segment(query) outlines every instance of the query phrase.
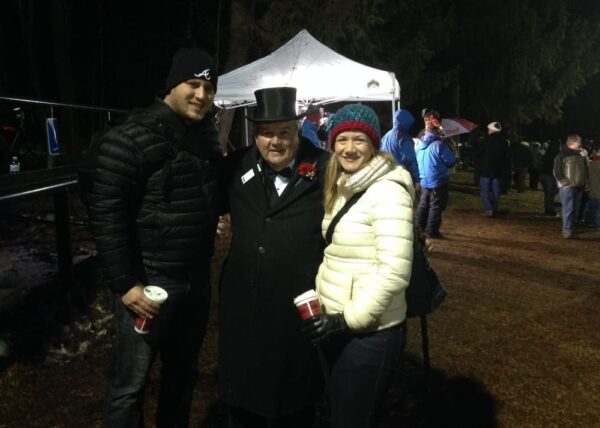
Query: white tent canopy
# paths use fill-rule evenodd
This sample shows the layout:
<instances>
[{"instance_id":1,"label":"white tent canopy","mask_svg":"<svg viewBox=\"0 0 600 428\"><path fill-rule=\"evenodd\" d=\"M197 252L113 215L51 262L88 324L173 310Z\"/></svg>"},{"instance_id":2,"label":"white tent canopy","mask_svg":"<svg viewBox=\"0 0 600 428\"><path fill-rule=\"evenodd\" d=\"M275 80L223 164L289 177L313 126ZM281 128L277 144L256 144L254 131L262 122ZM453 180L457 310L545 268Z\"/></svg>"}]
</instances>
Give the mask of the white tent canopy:
<instances>
[{"instance_id":1,"label":"white tent canopy","mask_svg":"<svg viewBox=\"0 0 600 428\"><path fill-rule=\"evenodd\" d=\"M267 56L220 76L218 82L218 90L215 97L215 104L223 108L246 106L255 104L254 91L261 88L287 86L297 88L297 98L299 103L306 105L311 103L324 104L341 101L398 101L400 97L400 86L395 77L394 73L370 67L351 60L337 53L317 40L307 30L302 30L293 38L274 52Z\"/></svg>"}]
</instances>

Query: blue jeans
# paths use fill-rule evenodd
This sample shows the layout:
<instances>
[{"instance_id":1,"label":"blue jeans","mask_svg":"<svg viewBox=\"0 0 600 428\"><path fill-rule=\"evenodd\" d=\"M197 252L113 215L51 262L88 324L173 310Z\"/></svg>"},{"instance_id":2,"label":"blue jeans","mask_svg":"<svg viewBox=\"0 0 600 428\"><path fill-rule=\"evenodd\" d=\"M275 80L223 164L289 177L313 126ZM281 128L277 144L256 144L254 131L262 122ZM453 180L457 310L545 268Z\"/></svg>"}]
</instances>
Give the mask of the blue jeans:
<instances>
[{"instance_id":1,"label":"blue jeans","mask_svg":"<svg viewBox=\"0 0 600 428\"><path fill-rule=\"evenodd\" d=\"M589 225L600 229L600 199L592 199L590 198L588 202L589 218Z\"/></svg>"},{"instance_id":2,"label":"blue jeans","mask_svg":"<svg viewBox=\"0 0 600 428\"><path fill-rule=\"evenodd\" d=\"M134 326L136 315L122 303L120 296L115 296L115 325L116 331L113 346L113 356L104 403L104 426L108 428L132 428L144 426L143 411L144 390L148 382L150 370L157 354L161 356L161 378L156 420L156 427L188 427L193 389L198 377L198 355L205 334L211 297L208 264L191 274L188 281L177 280L148 272L148 283L164 288L169 294L167 301L161 306L159 315L154 318L150 333L142 335L134 331Z\"/></svg>"},{"instance_id":3,"label":"blue jeans","mask_svg":"<svg viewBox=\"0 0 600 428\"><path fill-rule=\"evenodd\" d=\"M419 227L427 234L431 236L435 236L440 234L439 229L442 222L442 213L447 206L449 194L448 189L448 184L437 188L422 188L420 200L416 212L416 217Z\"/></svg>"},{"instance_id":4,"label":"blue jeans","mask_svg":"<svg viewBox=\"0 0 600 428\"><path fill-rule=\"evenodd\" d=\"M331 371L330 386L331 416L332 428L364 428L376 426L381 417L383 401L391 383L395 371L399 365L402 357L406 339L406 328L404 324L372 333L348 335L323 346L324 351L329 362Z\"/></svg>"},{"instance_id":5,"label":"blue jeans","mask_svg":"<svg viewBox=\"0 0 600 428\"><path fill-rule=\"evenodd\" d=\"M555 177L551 174L545 173L540 174L540 181L543 189L544 195L544 211L546 215L554 215L556 214L554 206L554 199L557 193L558 193L558 189Z\"/></svg>"},{"instance_id":6,"label":"blue jeans","mask_svg":"<svg viewBox=\"0 0 600 428\"><path fill-rule=\"evenodd\" d=\"M559 188L559 193L562 205L562 220L563 224L562 228L563 232L573 233L574 223L577 218L581 203L581 199L583 195L583 188L579 188L568 186Z\"/></svg>"},{"instance_id":7,"label":"blue jeans","mask_svg":"<svg viewBox=\"0 0 600 428\"><path fill-rule=\"evenodd\" d=\"M501 191L501 179L497 177L488 177L480 176L480 193L484 208L485 211L489 211L496 212L498 209L498 205L500 197Z\"/></svg>"}]
</instances>

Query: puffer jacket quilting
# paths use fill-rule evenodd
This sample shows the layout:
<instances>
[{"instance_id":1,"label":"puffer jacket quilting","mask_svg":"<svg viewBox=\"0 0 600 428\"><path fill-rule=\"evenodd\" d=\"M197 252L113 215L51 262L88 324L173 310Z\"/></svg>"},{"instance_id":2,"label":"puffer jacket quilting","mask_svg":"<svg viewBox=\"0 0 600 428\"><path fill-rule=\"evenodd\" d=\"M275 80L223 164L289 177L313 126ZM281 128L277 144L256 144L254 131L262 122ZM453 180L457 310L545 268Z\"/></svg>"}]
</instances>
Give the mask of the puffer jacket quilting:
<instances>
[{"instance_id":1,"label":"puffer jacket quilting","mask_svg":"<svg viewBox=\"0 0 600 428\"><path fill-rule=\"evenodd\" d=\"M181 275L201 257L210 257L217 224L220 201L217 182L217 168L220 160L216 130L209 119L187 128L164 103L158 101L148 109L134 115L122 125L113 129L105 135L101 144L89 200L90 223L95 239L101 266L111 288L118 292L127 291L136 280L143 280L145 272L149 269L173 276ZM156 123L149 127L140 123Z\"/></svg>"},{"instance_id":2,"label":"puffer jacket quilting","mask_svg":"<svg viewBox=\"0 0 600 428\"><path fill-rule=\"evenodd\" d=\"M376 177L362 196L340 220L333 233L332 242L325 250L324 258L317 276L317 290L321 301L327 313L343 313L350 328L357 331L371 331L390 327L403 322L406 316L405 290L410 280L413 249L412 202L414 198L414 190L409 172L402 167L396 167L382 176ZM321 229L324 236L332 219L352 194L347 194L337 199L333 212L325 214Z\"/></svg>"}]
</instances>

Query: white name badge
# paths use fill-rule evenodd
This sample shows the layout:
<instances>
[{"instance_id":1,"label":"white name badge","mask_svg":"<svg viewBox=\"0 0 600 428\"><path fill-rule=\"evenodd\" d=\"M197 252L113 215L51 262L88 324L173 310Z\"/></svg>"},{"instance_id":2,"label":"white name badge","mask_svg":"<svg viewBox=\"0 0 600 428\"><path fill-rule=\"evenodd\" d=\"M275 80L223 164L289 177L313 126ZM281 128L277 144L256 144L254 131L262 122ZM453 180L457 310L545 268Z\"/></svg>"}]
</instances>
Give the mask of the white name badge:
<instances>
[{"instance_id":1,"label":"white name badge","mask_svg":"<svg viewBox=\"0 0 600 428\"><path fill-rule=\"evenodd\" d=\"M253 169L251 169L247 171L241 178L242 183L244 184L254 177L255 175L255 173Z\"/></svg>"}]
</instances>

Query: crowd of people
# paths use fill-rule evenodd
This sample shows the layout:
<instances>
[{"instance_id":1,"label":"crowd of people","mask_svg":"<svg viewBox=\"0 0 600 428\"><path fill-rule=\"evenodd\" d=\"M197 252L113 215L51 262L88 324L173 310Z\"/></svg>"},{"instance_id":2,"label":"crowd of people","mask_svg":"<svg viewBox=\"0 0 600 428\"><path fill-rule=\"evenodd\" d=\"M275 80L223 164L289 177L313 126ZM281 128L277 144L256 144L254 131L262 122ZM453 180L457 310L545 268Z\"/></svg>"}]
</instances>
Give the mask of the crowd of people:
<instances>
[{"instance_id":1,"label":"crowd of people","mask_svg":"<svg viewBox=\"0 0 600 428\"><path fill-rule=\"evenodd\" d=\"M485 216L494 217L498 212L499 199L512 187L521 194L527 189L535 191L541 183L543 194L544 216L562 217L562 236L566 239L573 239L575 225L587 226L593 228L600 227L597 206L598 193L600 189L597 162L600 157L600 147L592 140L587 140L585 146L580 135L574 134L567 136L564 142L557 140L542 143L522 141L512 143L503 135L500 121L487 124L487 135L482 138L475 137L472 142L472 151L467 155L463 152L462 160L474 169L474 182L479 185ZM555 200L558 194L562 211L557 214Z\"/></svg>"},{"instance_id":2,"label":"crowd of people","mask_svg":"<svg viewBox=\"0 0 600 428\"><path fill-rule=\"evenodd\" d=\"M153 360L161 356L161 379L156 418L157 427L188 427L193 391L198 375L198 357L206 328L211 298L210 263L219 216L230 214L232 241L219 281L218 398L224 409L220 427L308 427L314 423L318 402L325 393L332 427L371 427L380 421L383 400L406 343L406 289L410 280L415 223L426 239L441 239L440 227L448 199L449 172L458 159L444 138L438 111L425 108L421 114L425 130L416 146L409 133L416 120L406 109L396 111L393 129L382 137L377 114L368 106L349 103L327 117L319 108L297 113L295 87L262 88L255 92L256 108L250 118L255 144L222 156L213 119L218 77L211 57L199 49L184 48L175 53L165 86L151 105L131 114L126 121L102 136L89 197L89 216L102 272L114 297L115 331L111 368L104 400L103 419L107 428L144 426L144 394ZM507 143L501 136L501 124L492 122L482 149L479 182L486 215L495 216L502 188L503 168L510 162ZM568 137L568 147L551 164L565 208L571 200L575 206L582 192L571 183L570 169L557 173L563 159L578 151L574 138ZM321 309L302 320L293 299L310 290L315 290ZM150 284L165 289L169 298L160 305L143 291ZM136 321L140 317L154 321L148 334L139 334ZM598 188L593 183L589 206L599 207ZM548 168L539 175L543 185L549 187ZM573 219L575 207L563 220Z\"/></svg>"}]
</instances>

